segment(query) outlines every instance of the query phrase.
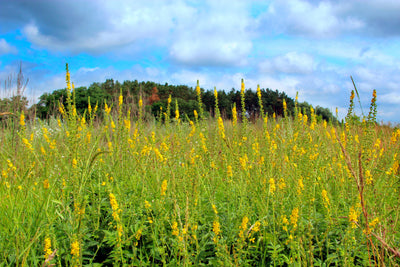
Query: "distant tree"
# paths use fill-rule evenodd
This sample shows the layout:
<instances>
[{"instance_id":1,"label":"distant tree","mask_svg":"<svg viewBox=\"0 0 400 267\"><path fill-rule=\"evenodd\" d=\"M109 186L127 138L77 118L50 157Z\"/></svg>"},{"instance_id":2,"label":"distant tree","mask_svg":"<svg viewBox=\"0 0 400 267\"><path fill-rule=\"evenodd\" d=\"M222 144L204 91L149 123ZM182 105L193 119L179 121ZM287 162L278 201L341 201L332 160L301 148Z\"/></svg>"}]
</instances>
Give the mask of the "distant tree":
<instances>
[{"instance_id":1,"label":"distant tree","mask_svg":"<svg viewBox=\"0 0 400 267\"><path fill-rule=\"evenodd\" d=\"M109 105L118 105L118 99L120 92L123 95L125 108L135 110L140 97L142 98L145 106L145 111L150 114L159 118L161 107L163 112L166 112L167 100L169 96L178 101L181 119L188 118L193 119L193 111L198 109L197 96L194 88L183 85L158 84L150 81L145 82L131 81L124 81L122 84L112 79L107 79L104 83L92 83L89 88L81 87L75 89L75 101L78 113L83 114L88 106L88 100L90 95L90 103L93 107L97 103L101 110L106 100ZM272 90L268 89L261 89L261 94L263 106L263 110L270 116L274 113L278 116L284 116L283 101L285 101L287 106L287 114L292 117L294 113L294 100L286 95L286 93ZM59 102L63 102L66 98L66 93L65 89L59 89L52 92L43 94L36 106L37 110L37 115L42 118L46 118L57 112ZM233 88L228 92L222 90L218 91L218 101L220 114L225 118L232 119L232 107L234 103L241 113L241 99L240 92ZM248 88L245 92L245 107L246 111L252 118L256 118L260 116L260 110L257 93ZM205 114L215 115L215 100L214 91L201 89L201 97ZM315 110L316 114L320 120L325 120L334 119L329 110L318 106ZM304 102L298 104L302 112L310 116L310 106L308 103ZM174 117L174 108L171 108L170 118ZM239 113L238 117L242 117Z\"/></svg>"},{"instance_id":2,"label":"distant tree","mask_svg":"<svg viewBox=\"0 0 400 267\"><path fill-rule=\"evenodd\" d=\"M156 86L154 86L152 90L152 93L148 100L150 105L151 105L155 102L159 101L160 99L160 97L158 95L158 91Z\"/></svg>"}]
</instances>

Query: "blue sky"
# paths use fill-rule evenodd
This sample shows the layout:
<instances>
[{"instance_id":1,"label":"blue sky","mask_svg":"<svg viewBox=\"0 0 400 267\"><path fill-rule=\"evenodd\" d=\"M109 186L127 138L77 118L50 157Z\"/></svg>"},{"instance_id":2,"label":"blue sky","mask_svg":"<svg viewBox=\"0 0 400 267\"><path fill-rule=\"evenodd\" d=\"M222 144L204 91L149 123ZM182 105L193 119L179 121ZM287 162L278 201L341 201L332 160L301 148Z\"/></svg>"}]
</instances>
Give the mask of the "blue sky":
<instances>
[{"instance_id":1,"label":"blue sky","mask_svg":"<svg viewBox=\"0 0 400 267\"><path fill-rule=\"evenodd\" d=\"M350 92L353 88L350 78L352 74L359 91L364 112L368 112L373 88L378 92L378 121L400 123L400 15L400 0L357 0L313 1L302 0L246 1L147 0L143 1L73 0L0 0L0 92L5 96L4 83L10 76L15 77L21 61L24 75L30 79L25 93L32 102L41 94L65 87L65 63L69 62L72 79L77 86L88 86L94 82L102 82L109 77L122 82L126 80L153 81L162 83L194 85L198 79L204 89L240 89L240 78L245 78L246 87L254 90L259 83L261 87L285 92L293 99L299 91L299 100L334 110L337 106L342 117L346 114Z\"/></svg>"}]
</instances>

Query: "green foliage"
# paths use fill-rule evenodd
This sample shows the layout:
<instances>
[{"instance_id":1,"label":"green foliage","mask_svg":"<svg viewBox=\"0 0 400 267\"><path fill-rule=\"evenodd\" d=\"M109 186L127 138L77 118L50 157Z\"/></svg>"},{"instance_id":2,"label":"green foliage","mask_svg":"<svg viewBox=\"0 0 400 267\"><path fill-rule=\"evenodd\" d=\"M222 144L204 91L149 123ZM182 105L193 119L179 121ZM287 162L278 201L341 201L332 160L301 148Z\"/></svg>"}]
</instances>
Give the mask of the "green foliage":
<instances>
[{"instance_id":1,"label":"green foliage","mask_svg":"<svg viewBox=\"0 0 400 267\"><path fill-rule=\"evenodd\" d=\"M212 116L216 115L214 91L201 89L201 95L202 107L200 111L199 103L199 97L196 93L196 89L183 85L159 84L152 82L125 81L121 84L113 79L109 79L102 83L94 83L88 87L80 87L75 89L75 103L78 114L83 114L89 103L88 102L89 96L92 107L97 104L101 107L106 102L110 105L117 105L120 92L124 99L125 110L131 108L134 113L137 109L137 104L141 95L146 110L156 118L159 118L160 110L162 106L165 113L169 94L173 99L177 99L182 119L188 118L194 120L193 110L195 110L199 113L204 111ZM244 95L244 109L239 109L239 117L242 117L243 110L245 110L246 116L253 121L260 116L261 109L271 116L274 112L276 116L284 116L283 111L283 99L287 104L287 111L289 116L294 116L294 100L284 93L277 90L261 89L261 102L264 108L260 108L259 100L255 91L247 88ZM44 119L58 114L59 103L64 103L67 97L67 93L63 88L40 96L39 101L35 106L39 118ZM229 92L222 90L218 90L218 101L219 113L223 118L232 119L232 107L235 102L237 107L242 107L240 92L232 88ZM335 119L329 110L321 107L316 107L316 113L320 120L329 120L334 121ZM310 105L304 102L299 104L301 108L305 108L305 112L310 113ZM101 118L102 114L98 112L97 116ZM171 118L175 114L170 114Z\"/></svg>"},{"instance_id":2,"label":"green foliage","mask_svg":"<svg viewBox=\"0 0 400 267\"><path fill-rule=\"evenodd\" d=\"M130 120L130 114L117 104L110 110L101 110L105 117L96 124L83 120L88 111L82 113L66 112L60 117L25 126L19 125L19 143L11 145L11 129L0 132L0 176L0 262L4 265L18 265L40 266L47 259L58 266L81 265L97 266L106 265L148 266L157 265L174 266L201 265L228 266L274 266L291 265L306 266L399 265L400 261L389 248L395 248L399 241L399 159L397 154L400 144L400 130L384 127L352 125L346 128L314 121L318 107L312 112L292 118L279 116L274 120L262 121L258 118L246 126L225 120L222 125L212 118L190 123L172 119L164 124L152 121ZM198 107L196 99L186 108L186 101L172 96L170 103L163 99L153 104L155 110L170 111L164 118L175 118L175 109L179 108L181 118ZM76 89L74 98L82 98ZM218 107L223 104L218 93ZM361 200L359 188L362 184L363 188ZM56 251L52 258L46 253ZM385 240L386 247L377 237ZM221 138L221 128L226 134ZM360 170L353 174L352 169Z\"/></svg>"}]
</instances>

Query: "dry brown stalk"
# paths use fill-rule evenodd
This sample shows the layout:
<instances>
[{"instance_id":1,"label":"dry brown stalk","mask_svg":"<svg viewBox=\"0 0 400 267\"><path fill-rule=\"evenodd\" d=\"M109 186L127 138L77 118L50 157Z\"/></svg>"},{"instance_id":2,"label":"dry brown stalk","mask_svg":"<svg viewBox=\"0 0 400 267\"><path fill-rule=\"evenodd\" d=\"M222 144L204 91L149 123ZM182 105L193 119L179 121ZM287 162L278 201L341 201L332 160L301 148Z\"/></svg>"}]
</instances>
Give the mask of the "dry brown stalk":
<instances>
[{"instance_id":1,"label":"dry brown stalk","mask_svg":"<svg viewBox=\"0 0 400 267\"><path fill-rule=\"evenodd\" d=\"M358 155L359 172L359 176L357 176L352 166L350 157L340 140L336 131L336 137L346 161L347 166L350 171L356 182L359 193L361 206L363 211L363 213L365 220L366 229L365 233L371 247L375 248L375 247L369 234L371 234L381 242L383 246L387 248L393 255L400 258L400 252L393 248L388 245L383 238L370 231L369 226L368 219L368 215L364 198L363 194L364 188L364 179L361 158L362 158L362 154L360 151ZM356 223L358 226L360 224Z\"/></svg>"},{"instance_id":2,"label":"dry brown stalk","mask_svg":"<svg viewBox=\"0 0 400 267\"><path fill-rule=\"evenodd\" d=\"M54 264L50 264L50 261L54 259L55 255L56 255L57 249L56 249L46 258L47 259L43 262L42 267L51 267L56 265Z\"/></svg>"}]
</instances>

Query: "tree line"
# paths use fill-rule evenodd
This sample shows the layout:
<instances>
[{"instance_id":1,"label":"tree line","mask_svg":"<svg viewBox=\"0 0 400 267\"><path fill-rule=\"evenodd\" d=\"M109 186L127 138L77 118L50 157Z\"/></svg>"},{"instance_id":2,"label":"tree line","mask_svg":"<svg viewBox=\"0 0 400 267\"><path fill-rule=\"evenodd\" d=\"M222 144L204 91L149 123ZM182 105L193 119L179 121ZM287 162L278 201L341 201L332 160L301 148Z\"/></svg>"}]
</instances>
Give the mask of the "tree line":
<instances>
[{"instance_id":1,"label":"tree line","mask_svg":"<svg viewBox=\"0 0 400 267\"><path fill-rule=\"evenodd\" d=\"M127 80L121 83L112 79L108 79L101 83L97 82L93 83L88 87L82 86L74 89L74 99L76 107L78 113L84 114L88 107L89 103L93 107L98 105L97 116L102 117L102 109L107 102L108 106L117 105L120 94L123 95L124 103L123 108L131 111L132 116L137 115L139 108L138 101L142 99L144 110L144 118L150 119L151 117L160 118L160 112L165 112L167 108L169 95L172 99L170 113L170 117L174 117L176 103L179 109L181 119L194 119L194 110L199 111L199 104L197 97L195 88L184 85L171 85L167 83L161 84L149 81L145 82L140 82L136 80L132 81ZM271 116L284 116L283 102L285 101L287 106L287 115L294 116L295 100L287 96L285 92L263 88L261 91L262 102L264 112ZM34 112L35 116L41 119L47 119L58 114L60 103L64 103L67 98L67 93L66 89L59 89L52 92L41 95L38 102L30 107L29 110ZM235 104L239 113L237 118L241 118L241 91L233 88L229 91L225 90L218 90L218 103L219 111L224 119L232 119L232 108ZM260 116L260 108L257 94L255 90L249 89L245 89L245 104L246 116L251 120ZM216 113L215 108L215 101L214 90L206 90L201 87L201 99L205 117L209 116L213 117ZM336 122L336 118L334 117L329 109L318 106L314 108L318 120L323 120ZM298 105L303 114L310 115L311 105L306 102L298 103ZM5 105L9 99L0 99L0 107L4 110ZM25 101L23 104L25 109L27 104Z\"/></svg>"}]
</instances>

